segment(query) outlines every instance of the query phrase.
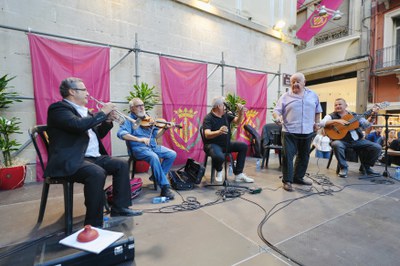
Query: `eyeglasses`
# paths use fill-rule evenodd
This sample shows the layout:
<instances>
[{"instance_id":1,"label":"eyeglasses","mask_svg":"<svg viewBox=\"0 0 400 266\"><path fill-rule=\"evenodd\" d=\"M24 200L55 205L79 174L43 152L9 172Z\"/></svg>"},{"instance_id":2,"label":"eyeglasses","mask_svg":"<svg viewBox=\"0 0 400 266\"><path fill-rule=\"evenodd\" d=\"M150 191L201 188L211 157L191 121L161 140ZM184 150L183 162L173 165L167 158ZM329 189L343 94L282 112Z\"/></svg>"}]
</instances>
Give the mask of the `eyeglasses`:
<instances>
[{"instance_id":1,"label":"eyeglasses","mask_svg":"<svg viewBox=\"0 0 400 266\"><path fill-rule=\"evenodd\" d=\"M87 91L87 88L81 88L83 89L79 88L71 88L71 89L79 91Z\"/></svg>"},{"instance_id":2,"label":"eyeglasses","mask_svg":"<svg viewBox=\"0 0 400 266\"><path fill-rule=\"evenodd\" d=\"M144 104L139 104L141 105L135 105L135 107L144 107Z\"/></svg>"}]
</instances>

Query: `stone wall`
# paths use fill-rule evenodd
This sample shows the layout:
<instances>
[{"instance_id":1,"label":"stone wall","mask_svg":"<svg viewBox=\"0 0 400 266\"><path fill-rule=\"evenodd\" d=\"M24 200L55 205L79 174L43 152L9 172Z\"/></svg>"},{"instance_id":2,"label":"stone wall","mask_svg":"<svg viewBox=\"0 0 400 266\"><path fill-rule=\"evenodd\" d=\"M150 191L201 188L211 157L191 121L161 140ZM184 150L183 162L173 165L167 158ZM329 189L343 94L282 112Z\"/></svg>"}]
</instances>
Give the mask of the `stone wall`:
<instances>
[{"instance_id":1,"label":"stone wall","mask_svg":"<svg viewBox=\"0 0 400 266\"><path fill-rule=\"evenodd\" d=\"M20 142L24 143L29 140L27 131L35 122L32 75L28 40L26 32L5 28L9 27L82 39L126 47L134 47L136 34L140 48L147 51L184 57L212 62L220 62L222 53L226 64L235 66L274 72L294 73L296 64L296 55L292 44L282 42L265 34L170 0L41 0L34 1L24 0L1 0L0 5L0 75L7 73L18 77L11 83L24 99L22 103L16 104L8 111L21 118L23 135L17 136ZM135 81L135 67L134 54L132 53L111 71L111 101L124 102ZM138 69L141 80L160 89L159 56L147 53L140 53ZM208 104L214 96L221 95L221 72L220 68L208 79ZM274 76L268 75L268 105L272 107L272 102L276 100L279 86L279 81L277 77L270 83ZM226 92L235 89L235 68L226 68L224 78ZM126 148L124 143L115 137L116 130L113 130L113 155L126 155ZM123 49L111 48L111 67L129 51ZM19 155L30 163L34 162L35 155L33 147L30 145ZM27 182L35 180L34 166L30 164ZM152 113L157 116L162 113L160 105ZM126 108L126 103L118 105L121 111ZM208 68L209 73L214 69L215 65L210 64ZM63 39L58 40L84 44L80 42Z\"/></svg>"}]
</instances>

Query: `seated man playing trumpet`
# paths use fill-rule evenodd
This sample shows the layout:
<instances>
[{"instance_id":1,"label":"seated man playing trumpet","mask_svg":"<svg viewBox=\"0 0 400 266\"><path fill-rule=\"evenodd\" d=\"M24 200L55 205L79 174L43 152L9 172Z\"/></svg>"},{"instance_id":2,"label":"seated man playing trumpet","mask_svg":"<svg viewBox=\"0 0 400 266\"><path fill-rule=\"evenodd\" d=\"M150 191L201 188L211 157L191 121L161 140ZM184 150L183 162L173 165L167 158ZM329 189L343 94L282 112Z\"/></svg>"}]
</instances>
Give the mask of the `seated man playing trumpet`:
<instances>
[{"instance_id":1,"label":"seated man playing trumpet","mask_svg":"<svg viewBox=\"0 0 400 266\"><path fill-rule=\"evenodd\" d=\"M84 193L86 212L84 224L102 228L103 221L104 195L104 186L107 175L113 175L113 205L111 209L111 216L132 216L141 215L143 211L130 210L131 203L129 177L129 167L126 160L109 156L100 139L105 137L113 126L112 122L115 104L106 102L99 112L92 114L87 107L89 94L82 80L78 78L70 77L61 82L59 90L63 100L51 104L48 109L47 128L49 143L48 163L44 174L45 176L70 178L75 182L84 184Z\"/></svg>"},{"instance_id":2,"label":"seated man playing trumpet","mask_svg":"<svg viewBox=\"0 0 400 266\"><path fill-rule=\"evenodd\" d=\"M165 129L175 125L171 123L164 124L162 129L160 129L151 123L144 123L140 126L139 123L133 123L129 120L126 120L124 124L121 125L117 135L121 140L129 141L131 152L133 152L136 159L145 161L149 163L152 169L154 178L161 189L161 196L167 197L171 200L174 199L174 193L171 192L170 185L167 175L177 155L176 152L163 146L157 144L156 139L164 133ZM138 98L133 98L129 103L129 107L131 112L130 116L138 122L143 119L146 115L144 104L142 100ZM161 158L163 162L159 162Z\"/></svg>"}]
</instances>

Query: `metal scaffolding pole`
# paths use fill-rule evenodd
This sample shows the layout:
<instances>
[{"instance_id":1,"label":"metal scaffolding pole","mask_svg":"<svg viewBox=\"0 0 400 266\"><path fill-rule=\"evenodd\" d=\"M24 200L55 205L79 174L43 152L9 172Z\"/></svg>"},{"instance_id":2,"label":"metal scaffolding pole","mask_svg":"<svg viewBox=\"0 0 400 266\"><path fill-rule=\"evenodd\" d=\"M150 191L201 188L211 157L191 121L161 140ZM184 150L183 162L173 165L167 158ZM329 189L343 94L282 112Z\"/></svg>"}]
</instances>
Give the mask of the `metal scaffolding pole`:
<instances>
[{"instance_id":1,"label":"metal scaffolding pole","mask_svg":"<svg viewBox=\"0 0 400 266\"><path fill-rule=\"evenodd\" d=\"M134 74L135 80L135 84L138 85L139 85L139 77L140 79L139 70L139 58L140 48L138 42L138 35L139 34L135 33L135 46L134 50L135 54L135 76Z\"/></svg>"},{"instance_id":2,"label":"metal scaffolding pole","mask_svg":"<svg viewBox=\"0 0 400 266\"><path fill-rule=\"evenodd\" d=\"M224 95L224 71L225 63L224 58L224 54L222 51L221 56L221 63L220 61L221 65L221 95L225 96Z\"/></svg>"}]
</instances>

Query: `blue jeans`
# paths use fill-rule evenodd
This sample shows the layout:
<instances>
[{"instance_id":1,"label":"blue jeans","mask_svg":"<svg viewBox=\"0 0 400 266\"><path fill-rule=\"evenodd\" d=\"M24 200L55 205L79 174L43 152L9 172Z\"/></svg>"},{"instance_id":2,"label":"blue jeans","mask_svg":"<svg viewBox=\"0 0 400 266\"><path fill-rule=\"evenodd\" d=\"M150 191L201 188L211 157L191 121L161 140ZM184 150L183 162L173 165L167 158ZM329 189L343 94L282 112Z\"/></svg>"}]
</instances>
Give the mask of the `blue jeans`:
<instances>
[{"instance_id":1,"label":"blue jeans","mask_svg":"<svg viewBox=\"0 0 400 266\"><path fill-rule=\"evenodd\" d=\"M359 156L361 163L366 166L373 166L378 159L380 155L382 148L379 144L363 139L358 139L360 140L347 142L347 141L336 140L331 143L334 153L338 161L340 168L347 168L348 166L346 161L345 150L347 148L352 148L356 151Z\"/></svg>"},{"instance_id":2,"label":"blue jeans","mask_svg":"<svg viewBox=\"0 0 400 266\"><path fill-rule=\"evenodd\" d=\"M329 151L324 151L316 150L316 152L315 156L318 158L322 158L329 159L331 152Z\"/></svg>"},{"instance_id":3,"label":"blue jeans","mask_svg":"<svg viewBox=\"0 0 400 266\"><path fill-rule=\"evenodd\" d=\"M154 148L147 146L142 146L136 147L138 146L131 147L132 152L133 152L135 157L139 160L143 160L149 163L152 169L154 177L157 183L161 187L166 186L170 187L169 181L166 175L167 175L170 170L177 155L176 152L170 149L163 146L158 145ZM162 159L162 162L159 160Z\"/></svg>"}]
</instances>

